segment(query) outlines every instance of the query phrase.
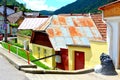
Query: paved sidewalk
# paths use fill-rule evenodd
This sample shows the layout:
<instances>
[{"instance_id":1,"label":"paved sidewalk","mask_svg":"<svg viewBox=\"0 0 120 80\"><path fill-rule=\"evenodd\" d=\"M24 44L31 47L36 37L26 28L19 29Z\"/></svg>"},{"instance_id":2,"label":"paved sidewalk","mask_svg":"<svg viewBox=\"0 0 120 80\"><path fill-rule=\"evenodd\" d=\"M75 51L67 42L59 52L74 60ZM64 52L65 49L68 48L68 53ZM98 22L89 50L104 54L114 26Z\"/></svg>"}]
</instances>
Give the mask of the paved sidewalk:
<instances>
[{"instance_id":1,"label":"paved sidewalk","mask_svg":"<svg viewBox=\"0 0 120 80\"><path fill-rule=\"evenodd\" d=\"M4 49L0 44L0 54L6 58L7 58L9 62L13 64L17 69L21 69L23 67L37 67L31 63L32 64L28 64L28 62L22 58L20 58L20 57L16 55L11 52L9 53L10 52L6 49Z\"/></svg>"}]
</instances>

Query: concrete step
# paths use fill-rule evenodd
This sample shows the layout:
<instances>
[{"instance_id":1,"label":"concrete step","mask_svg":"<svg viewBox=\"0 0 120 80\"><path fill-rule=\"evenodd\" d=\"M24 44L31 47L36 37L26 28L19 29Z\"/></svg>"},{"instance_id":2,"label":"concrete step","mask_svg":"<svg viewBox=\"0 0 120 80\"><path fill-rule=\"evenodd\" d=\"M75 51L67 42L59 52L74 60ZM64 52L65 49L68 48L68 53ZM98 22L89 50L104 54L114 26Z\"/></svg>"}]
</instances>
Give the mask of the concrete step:
<instances>
[{"instance_id":1,"label":"concrete step","mask_svg":"<svg viewBox=\"0 0 120 80\"><path fill-rule=\"evenodd\" d=\"M42 68L21 68L21 71L23 71L27 73L39 74L44 73L44 69Z\"/></svg>"},{"instance_id":2,"label":"concrete step","mask_svg":"<svg viewBox=\"0 0 120 80\"><path fill-rule=\"evenodd\" d=\"M21 70L21 68L37 68L37 66L35 65L19 65L19 68L17 69Z\"/></svg>"},{"instance_id":3,"label":"concrete step","mask_svg":"<svg viewBox=\"0 0 120 80\"><path fill-rule=\"evenodd\" d=\"M21 68L21 71L23 71L27 73L40 74L82 74L91 72L95 71L92 69L85 69L73 71L61 70L47 70L40 68Z\"/></svg>"}]
</instances>

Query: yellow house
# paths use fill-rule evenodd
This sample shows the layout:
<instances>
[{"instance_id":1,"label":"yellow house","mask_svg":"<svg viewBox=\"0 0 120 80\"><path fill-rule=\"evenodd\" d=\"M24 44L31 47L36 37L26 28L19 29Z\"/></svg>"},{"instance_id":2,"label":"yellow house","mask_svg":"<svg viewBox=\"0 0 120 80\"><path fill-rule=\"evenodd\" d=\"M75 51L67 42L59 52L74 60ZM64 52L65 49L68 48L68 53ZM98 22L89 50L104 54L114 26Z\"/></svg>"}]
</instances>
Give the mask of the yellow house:
<instances>
[{"instance_id":1,"label":"yellow house","mask_svg":"<svg viewBox=\"0 0 120 80\"><path fill-rule=\"evenodd\" d=\"M56 64L55 64L55 57L54 54L56 53L54 52L53 48L47 47L47 46L38 45L38 44L32 44L32 49L33 49L33 56L35 56L38 60L39 58L45 58L41 60L41 62L47 65L52 68L54 69L56 68ZM46 58L46 57L48 57L48 56L52 56L52 57ZM53 56L52 55L53 55ZM47 63L47 64L46 64Z\"/></svg>"},{"instance_id":2,"label":"yellow house","mask_svg":"<svg viewBox=\"0 0 120 80\"><path fill-rule=\"evenodd\" d=\"M68 60L69 64L68 67L69 65L69 70L76 70L82 68L80 69L86 68L84 69L89 68L93 67L90 65L90 61L93 55L92 55L90 46L84 45L68 45L68 54L69 62ZM82 64L83 65L78 65L78 64Z\"/></svg>"},{"instance_id":3,"label":"yellow house","mask_svg":"<svg viewBox=\"0 0 120 80\"><path fill-rule=\"evenodd\" d=\"M24 48L25 49L30 50L28 51L32 51L32 44L30 43L31 37L29 36L18 34L17 35L17 43L22 44L20 45L25 45Z\"/></svg>"},{"instance_id":4,"label":"yellow house","mask_svg":"<svg viewBox=\"0 0 120 80\"><path fill-rule=\"evenodd\" d=\"M26 28L34 30L32 32L31 40L32 46L33 55L37 58L44 58L43 60L40 60L53 68L57 67L58 68L65 70L76 70L86 68L90 67L89 66L89 60L91 60L92 54L90 49L90 45L89 40L91 39L98 40L102 40L102 37L95 24L90 15L86 15L86 16L80 14L76 15L72 14L72 15L67 14L69 15L53 15L52 17L45 19L40 19L43 20L37 19L35 20L31 18L31 19L28 18L24 20L22 24L20 25L19 29L26 29ZM74 58L75 56L76 62L77 63L79 63L80 56L85 56L81 59L85 62L81 63L85 65L78 64L76 66L78 67L75 67ZM74 48L71 46L66 46L71 44L76 45L85 45L83 46L75 46L75 48ZM58 52L60 56L55 57ZM52 57L46 58L49 56L51 56ZM73 61L70 60L72 59ZM36 21L38 20L38 22ZM34 20L35 22L33 22ZM33 23L31 23L32 21ZM34 23L34 25L32 24ZM86 46L87 44L88 46ZM75 49L75 53L74 51ZM55 55L53 56L51 55ZM61 60L60 58L61 56ZM68 62L69 60L69 64ZM71 66L72 64L72 68ZM42 22L44 23L41 23ZM82 54L79 54L80 53ZM66 65L67 64L69 65Z\"/></svg>"},{"instance_id":5,"label":"yellow house","mask_svg":"<svg viewBox=\"0 0 120 80\"><path fill-rule=\"evenodd\" d=\"M100 64L100 56L103 52L104 53L108 54L108 43L104 41L90 41L91 50L92 54L92 57L90 62L92 63L90 63L94 68L95 65Z\"/></svg>"},{"instance_id":6,"label":"yellow house","mask_svg":"<svg viewBox=\"0 0 120 80\"><path fill-rule=\"evenodd\" d=\"M32 36L33 37L29 36L25 36L18 34L17 39L18 37L18 43L23 44L24 44L24 40L26 43L28 47L29 45L29 48L32 52L33 56L38 59L40 58L44 58L41 60L39 60L50 67L54 69L56 67L55 60L55 55L54 55L55 53L54 48L53 50L51 43L47 40L49 40L48 37L48 35L44 34L44 31L42 34L42 32L38 34L37 31L35 34L33 31ZM35 29L35 28L40 26L44 24L44 22L48 20L50 18L46 17L44 18L42 17L40 18L25 18L22 23L19 27L18 29L26 30L31 29L31 30ZM52 56L48 58L45 58L49 56ZM36 38L36 35L40 35L38 36ZM34 22L34 26L33 24Z\"/></svg>"},{"instance_id":7,"label":"yellow house","mask_svg":"<svg viewBox=\"0 0 120 80\"><path fill-rule=\"evenodd\" d=\"M79 69L80 68L89 69L87 68L92 68L96 65L100 64L100 55L103 53L108 53L108 47L107 42L101 41L90 41L90 45L68 45L68 52L69 62L68 60L69 64L68 67L69 65L69 70L74 70L78 68ZM77 65L80 64L82 65Z\"/></svg>"}]
</instances>

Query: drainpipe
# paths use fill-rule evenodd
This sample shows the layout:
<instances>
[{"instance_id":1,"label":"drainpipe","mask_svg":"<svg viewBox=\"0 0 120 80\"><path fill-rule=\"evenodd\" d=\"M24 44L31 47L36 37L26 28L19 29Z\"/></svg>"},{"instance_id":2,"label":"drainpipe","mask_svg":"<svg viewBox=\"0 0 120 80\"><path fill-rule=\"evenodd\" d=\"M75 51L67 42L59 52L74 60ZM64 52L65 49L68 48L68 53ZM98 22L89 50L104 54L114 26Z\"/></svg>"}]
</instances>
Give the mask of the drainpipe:
<instances>
[{"instance_id":1,"label":"drainpipe","mask_svg":"<svg viewBox=\"0 0 120 80\"><path fill-rule=\"evenodd\" d=\"M113 34L113 29L112 26L106 21L106 24L107 24L107 42L108 42L108 47L109 47L109 54L111 51L112 48L111 47L112 46L112 42L113 41L112 38L113 38L113 35L112 34ZM110 33L108 33L108 31L109 31ZM109 39L108 36L110 36ZM108 30L108 29L110 29ZM109 28L108 28L109 27ZM109 34L110 34L110 35ZM111 55L111 54L110 55ZM112 56L111 57L112 57Z\"/></svg>"},{"instance_id":2,"label":"drainpipe","mask_svg":"<svg viewBox=\"0 0 120 80\"><path fill-rule=\"evenodd\" d=\"M108 52L110 55L111 58L113 59L113 54L112 54L113 29L110 23L110 25L108 21L105 21L107 25L107 43L108 43ZM113 61L114 65L115 65L115 62ZM109 31L109 33L108 32ZM110 35L109 35L110 34Z\"/></svg>"}]
</instances>

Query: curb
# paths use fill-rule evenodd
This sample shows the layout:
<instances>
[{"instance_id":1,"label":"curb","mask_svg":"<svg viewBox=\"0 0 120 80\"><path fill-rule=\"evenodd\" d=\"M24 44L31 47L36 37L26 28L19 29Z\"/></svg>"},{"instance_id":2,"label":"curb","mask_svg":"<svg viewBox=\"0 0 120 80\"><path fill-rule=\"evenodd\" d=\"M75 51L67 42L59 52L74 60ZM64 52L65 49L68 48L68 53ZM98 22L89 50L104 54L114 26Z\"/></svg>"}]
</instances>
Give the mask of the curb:
<instances>
[{"instance_id":1,"label":"curb","mask_svg":"<svg viewBox=\"0 0 120 80\"><path fill-rule=\"evenodd\" d=\"M12 64L19 70L23 71L27 73L40 74L83 74L92 72L95 70L93 68L89 69L84 69L73 71L69 71L65 70L67 71L63 70L46 70L38 68L37 67L36 65L32 64L27 64L27 62L23 59L20 57L16 56L16 55L11 53L11 55L12 55L26 62L26 64L17 64L14 59L13 61L8 55L4 55L8 53L6 52L7 53L2 53L0 52L1 55L3 56ZM6 51L8 50L3 49L5 48L0 47L1 48Z\"/></svg>"},{"instance_id":2,"label":"curb","mask_svg":"<svg viewBox=\"0 0 120 80\"><path fill-rule=\"evenodd\" d=\"M43 70L32 68L33 69L29 68L30 69L26 68L21 68L21 71L23 71L27 73L40 74L82 74L89 73L94 71L94 69L90 68L92 69L85 69L73 71L69 71L61 70Z\"/></svg>"}]
</instances>

